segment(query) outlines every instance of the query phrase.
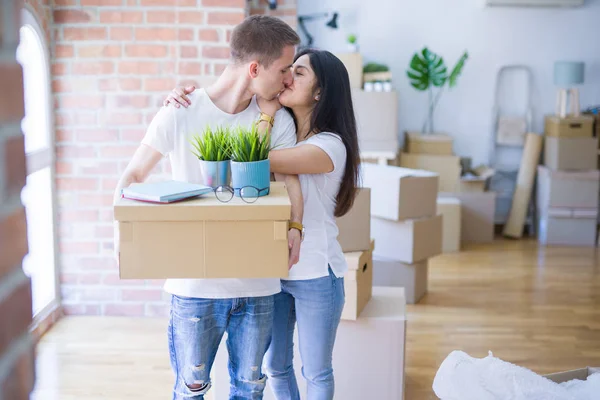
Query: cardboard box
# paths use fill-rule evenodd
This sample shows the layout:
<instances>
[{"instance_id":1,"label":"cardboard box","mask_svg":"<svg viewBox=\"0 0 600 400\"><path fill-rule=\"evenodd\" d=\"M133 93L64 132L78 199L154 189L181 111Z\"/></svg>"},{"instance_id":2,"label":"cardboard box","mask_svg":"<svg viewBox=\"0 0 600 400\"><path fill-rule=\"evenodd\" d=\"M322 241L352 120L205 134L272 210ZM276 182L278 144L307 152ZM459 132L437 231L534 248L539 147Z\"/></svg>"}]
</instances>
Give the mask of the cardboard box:
<instances>
[{"instance_id":1,"label":"cardboard box","mask_svg":"<svg viewBox=\"0 0 600 400\"><path fill-rule=\"evenodd\" d=\"M471 170L465 175L461 176L459 184L459 192L466 193L478 193L483 192L488 190L491 180L495 173L495 170L484 165L480 165L480 166L476 168Z\"/></svg>"},{"instance_id":2,"label":"cardboard box","mask_svg":"<svg viewBox=\"0 0 600 400\"><path fill-rule=\"evenodd\" d=\"M537 196L538 208L542 213L546 210L556 208L589 209L597 209L598 205L600 188L600 171L596 170L586 171L554 171L542 166L538 166L538 175Z\"/></svg>"},{"instance_id":3,"label":"cardboard box","mask_svg":"<svg viewBox=\"0 0 600 400\"><path fill-rule=\"evenodd\" d=\"M236 196L229 203L222 203L212 194L186 201L170 204L155 204L120 198L114 208L114 214L120 229L120 278L126 279L203 278L283 278L288 276L288 250L287 236L291 205L286 187L281 182L272 182L270 195L259 198L255 203L247 204Z\"/></svg>"},{"instance_id":4,"label":"cardboard box","mask_svg":"<svg viewBox=\"0 0 600 400\"><path fill-rule=\"evenodd\" d=\"M541 244L546 245L581 246L586 246L593 247L596 243L597 219L597 209L595 214L578 213L576 210L565 211L562 215L555 212L551 212L555 215L541 215L539 219L539 224L538 239Z\"/></svg>"},{"instance_id":5,"label":"cardboard box","mask_svg":"<svg viewBox=\"0 0 600 400\"><path fill-rule=\"evenodd\" d=\"M403 287L405 291L406 299L407 304L417 304L427 292L428 282L428 259L415 264L408 264L397 261L374 257L373 262L373 286L394 286Z\"/></svg>"},{"instance_id":6,"label":"cardboard box","mask_svg":"<svg viewBox=\"0 0 600 400\"><path fill-rule=\"evenodd\" d=\"M442 253L442 229L443 219L441 215L436 216L413 219L397 222L374 217L371 221L372 236L375 241L376 245L374 252L374 256L381 258L394 260L412 264L437 255Z\"/></svg>"},{"instance_id":7,"label":"cardboard box","mask_svg":"<svg viewBox=\"0 0 600 400\"><path fill-rule=\"evenodd\" d=\"M484 192L482 193L440 193L440 198L446 198L450 197L459 199L461 203L461 243L488 243L494 241L494 223L496 192Z\"/></svg>"},{"instance_id":8,"label":"cardboard box","mask_svg":"<svg viewBox=\"0 0 600 400\"><path fill-rule=\"evenodd\" d=\"M398 93L394 91L388 92L367 92L360 89L352 89L353 104L357 125L359 144L361 152L380 151L394 151L399 148L398 129Z\"/></svg>"},{"instance_id":9,"label":"cardboard box","mask_svg":"<svg viewBox=\"0 0 600 400\"><path fill-rule=\"evenodd\" d=\"M400 157L400 167L424 170L433 172L439 175L439 192L452 192L457 191L461 174L460 157L456 156L433 155L423 154L416 154L402 153Z\"/></svg>"},{"instance_id":10,"label":"cardboard box","mask_svg":"<svg viewBox=\"0 0 600 400\"><path fill-rule=\"evenodd\" d=\"M373 278L373 261L372 257L374 245L371 241L371 246L369 250L360 252L345 253L348 270L344 278L345 302L341 318L344 320L356 320L372 296Z\"/></svg>"},{"instance_id":11,"label":"cardboard box","mask_svg":"<svg viewBox=\"0 0 600 400\"><path fill-rule=\"evenodd\" d=\"M453 155L453 138L445 133L429 134L424 134L417 132L406 132L405 137L405 143L404 150L406 153L417 154L446 155Z\"/></svg>"},{"instance_id":12,"label":"cardboard box","mask_svg":"<svg viewBox=\"0 0 600 400\"><path fill-rule=\"evenodd\" d=\"M361 167L363 186L371 189L371 215L395 221L413 218L432 216L436 214L436 201L438 189L438 176L432 172L389 166L385 166L363 163Z\"/></svg>"},{"instance_id":13,"label":"cardboard box","mask_svg":"<svg viewBox=\"0 0 600 400\"><path fill-rule=\"evenodd\" d=\"M403 287L373 287L373 296L363 311L359 319L355 321L341 321L338 327L333 352L333 368L335 372L335 399L352 400L362 400L369 399L385 400L389 399L400 400L404 398L404 378L406 331L406 302ZM225 336L222 340L216 355L212 370L214 376L212 394L214 400L229 400L230 380L228 370L228 355ZM302 375L302 359L299 352L298 329L295 329L293 339L293 358L294 370L301 398L307 399L307 381ZM276 399L268 383L264 392L264 400L272 400Z\"/></svg>"},{"instance_id":14,"label":"cardboard box","mask_svg":"<svg viewBox=\"0 0 600 400\"><path fill-rule=\"evenodd\" d=\"M365 251L371 249L370 223L371 207L371 189L367 188L360 188L353 206L347 214L342 217L335 219L339 230L338 239L343 252L350 252Z\"/></svg>"},{"instance_id":15,"label":"cardboard box","mask_svg":"<svg viewBox=\"0 0 600 400\"><path fill-rule=\"evenodd\" d=\"M577 379L578 380L586 380L591 375L596 373L600 373L600 367L588 367L574 370L555 373L544 375L543 376L547 378L556 383L561 383Z\"/></svg>"},{"instance_id":16,"label":"cardboard box","mask_svg":"<svg viewBox=\"0 0 600 400\"><path fill-rule=\"evenodd\" d=\"M443 217L442 244L443 253L450 253L460 251L461 235L461 203L459 199L455 198L437 198L437 213Z\"/></svg>"},{"instance_id":17,"label":"cardboard box","mask_svg":"<svg viewBox=\"0 0 600 400\"><path fill-rule=\"evenodd\" d=\"M597 168L598 145L598 138L568 138L546 137L544 148L544 164L551 169L556 170L591 170Z\"/></svg>"},{"instance_id":18,"label":"cardboard box","mask_svg":"<svg viewBox=\"0 0 600 400\"><path fill-rule=\"evenodd\" d=\"M362 88L363 84L363 58L361 54L357 52L348 52L346 53L336 53L336 55L342 62L346 68L349 76L350 84L351 88Z\"/></svg>"},{"instance_id":19,"label":"cardboard box","mask_svg":"<svg viewBox=\"0 0 600 400\"><path fill-rule=\"evenodd\" d=\"M568 116L565 119L555 115L550 115L545 117L545 128L544 126L545 135L549 137L572 138L590 138L595 136L594 127L594 118L587 115L582 115L578 117Z\"/></svg>"}]
</instances>

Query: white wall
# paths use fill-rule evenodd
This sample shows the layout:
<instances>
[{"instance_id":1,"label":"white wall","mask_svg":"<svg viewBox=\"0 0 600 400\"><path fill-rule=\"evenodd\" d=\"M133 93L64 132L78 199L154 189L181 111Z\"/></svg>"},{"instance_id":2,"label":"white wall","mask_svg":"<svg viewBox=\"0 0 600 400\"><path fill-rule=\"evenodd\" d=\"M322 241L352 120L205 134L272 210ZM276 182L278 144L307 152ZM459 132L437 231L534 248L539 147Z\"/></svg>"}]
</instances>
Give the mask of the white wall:
<instances>
[{"instance_id":1,"label":"white wall","mask_svg":"<svg viewBox=\"0 0 600 400\"><path fill-rule=\"evenodd\" d=\"M360 50L366 61L375 61L389 65L394 77L394 84L399 93L399 123L401 132L421 128L426 111L427 95L412 88L405 73L412 55L426 46L444 57L450 69L464 50L469 50L470 57L456 88L442 96L436 114L436 130L448 132L455 138L455 152L462 156L471 156L475 163L487 162L492 132L492 110L496 75L501 66L509 64L525 64L534 71L534 118L533 131L543 131L543 115L554 110L556 88L553 84L553 64L555 60L564 59L580 60L586 63L586 84L581 89L581 106L585 107L600 103L600 0L586 0L587 5L580 8L485 8L482 0L326 0L298 0L298 15L327 11L340 11L338 31L327 28L323 20L309 22L306 26L315 39L314 46L332 51L344 51L347 33L356 33L359 39ZM523 98L517 91L506 100Z\"/></svg>"}]
</instances>

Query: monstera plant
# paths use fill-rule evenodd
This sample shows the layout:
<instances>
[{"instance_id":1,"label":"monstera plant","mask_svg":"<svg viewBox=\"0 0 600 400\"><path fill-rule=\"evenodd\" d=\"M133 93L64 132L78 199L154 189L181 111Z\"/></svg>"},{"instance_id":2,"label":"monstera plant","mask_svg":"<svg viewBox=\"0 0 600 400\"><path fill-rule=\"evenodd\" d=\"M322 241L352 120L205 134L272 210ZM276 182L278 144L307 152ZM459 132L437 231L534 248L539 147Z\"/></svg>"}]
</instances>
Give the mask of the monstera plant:
<instances>
[{"instance_id":1,"label":"monstera plant","mask_svg":"<svg viewBox=\"0 0 600 400\"><path fill-rule=\"evenodd\" d=\"M420 53L415 53L411 60L410 67L407 72L411 85L416 89L420 91L428 91L429 97L429 108L427 116L422 129L422 133L432 133L434 130L434 112L446 84L451 88L456 87L458 76L459 78L469 54L466 52L462 55L450 73L442 57L425 47ZM437 88L437 93L434 93L434 88Z\"/></svg>"}]
</instances>

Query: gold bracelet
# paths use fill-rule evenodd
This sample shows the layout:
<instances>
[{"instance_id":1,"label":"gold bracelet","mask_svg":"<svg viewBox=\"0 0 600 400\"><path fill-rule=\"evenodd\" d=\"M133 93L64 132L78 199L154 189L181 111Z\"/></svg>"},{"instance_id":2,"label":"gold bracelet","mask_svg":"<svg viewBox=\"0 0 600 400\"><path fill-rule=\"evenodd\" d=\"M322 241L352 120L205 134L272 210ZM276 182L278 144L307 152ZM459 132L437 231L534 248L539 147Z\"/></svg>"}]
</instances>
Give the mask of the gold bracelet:
<instances>
[{"instance_id":1,"label":"gold bracelet","mask_svg":"<svg viewBox=\"0 0 600 400\"><path fill-rule=\"evenodd\" d=\"M274 124L274 117L271 116L263 112L261 112L258 120L257 123L258 124L263 121L264 121L268 122L271 127L272 128Z\"/></svg>"}]
</instances>

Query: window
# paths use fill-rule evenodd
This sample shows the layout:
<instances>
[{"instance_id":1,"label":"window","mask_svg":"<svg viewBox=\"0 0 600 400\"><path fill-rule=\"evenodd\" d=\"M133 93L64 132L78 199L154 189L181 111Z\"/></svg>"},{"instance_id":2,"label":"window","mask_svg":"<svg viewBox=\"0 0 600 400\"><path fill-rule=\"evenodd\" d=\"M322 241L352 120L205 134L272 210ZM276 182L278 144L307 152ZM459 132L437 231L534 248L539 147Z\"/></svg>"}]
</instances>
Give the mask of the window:
<instances>
[{"instance_id":1,"label":"window","mask_svg":"<svg viewBox=\"0 0 600 400\"><path fill-rule=\"evenodd\" d=\"M58 291L55 224L54 155L53 136L51 126L51 107L48 53L42 29L32 14L24 9L22 15L23 24L20 30L20 40L16 56L23 69L25 109L25 116L22 121L22 130L25 136L25 147L27 163L27 181L21 196L27 215L29 252L23 260L23 270L31 278L33 302L32 313L36 317L57 303Z\"/></svg>"}]
</instances>

